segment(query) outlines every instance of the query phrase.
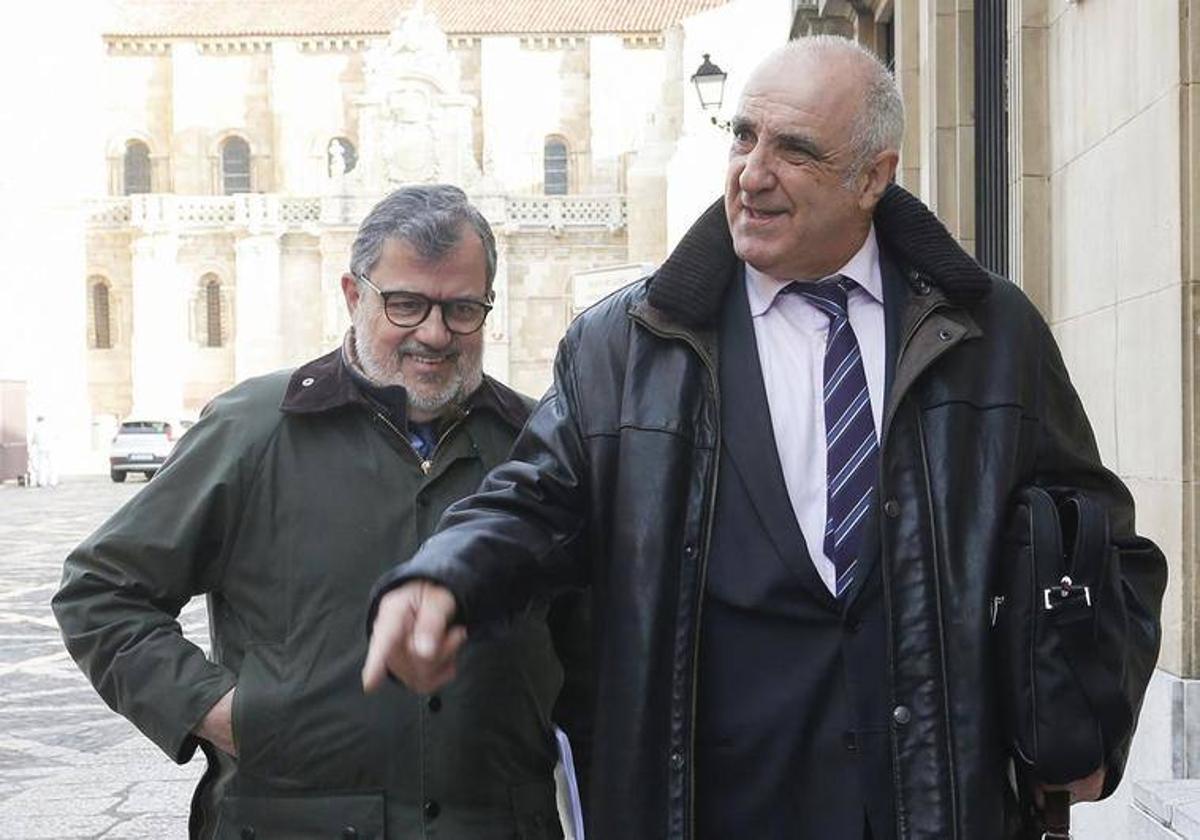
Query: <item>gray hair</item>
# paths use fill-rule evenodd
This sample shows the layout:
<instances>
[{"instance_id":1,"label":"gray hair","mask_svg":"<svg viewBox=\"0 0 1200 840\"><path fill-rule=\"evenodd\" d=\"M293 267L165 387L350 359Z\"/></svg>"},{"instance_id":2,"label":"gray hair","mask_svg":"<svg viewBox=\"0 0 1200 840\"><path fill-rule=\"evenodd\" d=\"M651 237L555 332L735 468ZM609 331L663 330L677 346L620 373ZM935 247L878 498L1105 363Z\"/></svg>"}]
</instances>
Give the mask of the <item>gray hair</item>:
<instances>
[{"instance_id":1,"label":"gray hair","mask_svg":"<svg viewBox=\"0 0 1200 840\"><path fill-rule=\"evenodd\" d=\"M447 255L461 239L463 226L467 225L479 236L484 248L486 259L486 290L490 296L497 260L494 234L485 218L467 199L466 194L459 187L443 184L405 186L392 192L373 207L360 226L351 250L350 271L357 277L370 273L377 264L384 242L388 239L396 239L410 244L422 258L436 262Z\"/></svg>"},{"instance_id":2,"label":"gray hair","mask_svg":"<svg viewBox=\"0 0 1200 840\"><path fill-rule=\"evenodd\" d=\"M903 100L892 71L869 49L850 39L833 35L822 34L801 38L790 42L780 50L781 55L795 56L816 54L835 55L852 59L863 76L862 103L854 120L851 138L852 159L846 174L846 183L851 185L879 153L889 150L899 151L903 140L905 120Z\"/></svg>"}]
</instances>

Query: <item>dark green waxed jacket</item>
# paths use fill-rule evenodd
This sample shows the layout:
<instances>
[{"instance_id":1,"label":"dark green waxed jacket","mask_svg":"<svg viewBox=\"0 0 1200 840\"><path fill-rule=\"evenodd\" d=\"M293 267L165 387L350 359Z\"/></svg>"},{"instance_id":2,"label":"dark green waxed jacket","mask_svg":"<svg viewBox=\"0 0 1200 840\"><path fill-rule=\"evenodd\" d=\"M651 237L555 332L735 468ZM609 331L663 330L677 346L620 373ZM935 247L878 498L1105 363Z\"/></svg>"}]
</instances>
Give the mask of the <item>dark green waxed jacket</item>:
<instances>
[{"instance_id":1,"label":"dark green waxed jacket","mask_svg":"<svg viewBox=\"0 0 1200 840\"><path fill-rule=\"evenodd\" d=\"M247 381L216 399L152 482L70 554L53 606L69 650L105 700L177 762L187 762L201 745L210 763L193 800L190 835L203 838L468 838L560 838L553 779L556 752L550 717L563 678L542 604L505 623L473 632L456 681L438 696L420 697L393 683L371 697L361 693L366 597L374 580L398 557L412 554L449 504L474 490L490 467L503 461L531 403L487 378L459 415L443 423L438 449L423 463L387 412L367 396L336 351L299 369ZM232 723L240 757L235 761L190 733L214 702L236 685ZM190 597L207 594L212 642L211 657L181 635L177 616Z\"/></svg>"}]
</instances>

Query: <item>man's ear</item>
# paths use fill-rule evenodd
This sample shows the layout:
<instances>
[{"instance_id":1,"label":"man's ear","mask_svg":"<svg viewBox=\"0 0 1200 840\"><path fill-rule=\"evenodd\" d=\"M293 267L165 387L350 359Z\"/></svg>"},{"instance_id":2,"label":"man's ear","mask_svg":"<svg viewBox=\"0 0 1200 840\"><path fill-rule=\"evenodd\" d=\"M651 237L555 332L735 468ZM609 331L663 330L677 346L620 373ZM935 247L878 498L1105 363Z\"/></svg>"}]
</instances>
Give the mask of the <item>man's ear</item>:
<instances>
[{"instance_id":1,"label":"man's ear","mask_svg":"<svg viewBox=\"0 0 1200 840\"><path fill-rule=\"evenodd\" d=\"M341 286L349 314L352 319L360 301L360 291L357 279L351 273L344 273L341 278Z\"/></svg>"},{"instance_id":2,"label":"man's ear","mask_svg":"<svg viewBox=\"0 0 1200 840\"><path fill-rule=\"evenodd\" d=\"M860 192L859 199L860 207L867 212L873 212L876 205L894 178L898 163L898 153L894 150L886 150L875 157L860 176L859 184Z\"/></svg>"}]
</instances>

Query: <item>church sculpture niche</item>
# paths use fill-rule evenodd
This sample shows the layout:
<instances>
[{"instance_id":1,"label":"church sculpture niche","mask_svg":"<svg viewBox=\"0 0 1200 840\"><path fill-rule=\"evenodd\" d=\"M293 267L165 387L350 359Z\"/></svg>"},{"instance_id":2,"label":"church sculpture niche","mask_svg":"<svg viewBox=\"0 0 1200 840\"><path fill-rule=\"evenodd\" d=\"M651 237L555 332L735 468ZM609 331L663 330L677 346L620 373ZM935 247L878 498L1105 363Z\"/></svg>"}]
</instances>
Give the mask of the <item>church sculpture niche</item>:
<instances>
[{"instance_id":1,"label":"church sculpture niche","mask_svg":"<svg viewBox=\"0 0 1200 840\"><path fill-rule=\"evenodd\" d=\"M360 138L359 159L356 174L359 181L377 191L380 185L392 187L413 183L444 182L455 183L470 191L480 183L481 173L473 152L472 114L476 104L472 96L461 94L459 68L435 16L418 4L399 17L386 42L371 49L365 59L366 93L355 102L359 112Z\"/></svg>"}]
</instances>

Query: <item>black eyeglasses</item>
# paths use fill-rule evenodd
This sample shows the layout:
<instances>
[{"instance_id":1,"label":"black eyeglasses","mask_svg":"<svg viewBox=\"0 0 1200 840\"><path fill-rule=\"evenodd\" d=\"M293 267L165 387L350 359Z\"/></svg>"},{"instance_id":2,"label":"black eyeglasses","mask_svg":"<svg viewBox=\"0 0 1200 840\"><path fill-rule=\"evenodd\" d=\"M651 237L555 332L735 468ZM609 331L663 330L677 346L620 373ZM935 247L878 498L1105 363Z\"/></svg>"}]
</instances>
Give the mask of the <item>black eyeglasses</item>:
<instances>
[{"instance_id":1,"label":"black eyeglasses","mask_svg":"<svg viewBox=\"0 0 1200 840\"><path fill-rule=\"evenodd\" d=\"M406 291L383 291L373 284L365 274L359 274L358 278L381 296L385 315L393 325L403 328L415 328L426 320L435 305L440 308L442 320L448 331L456 335L468 335L480 330L493 306L488 303L468 298L435 300L418 293Z\"/></svg>"}]
</instances>

